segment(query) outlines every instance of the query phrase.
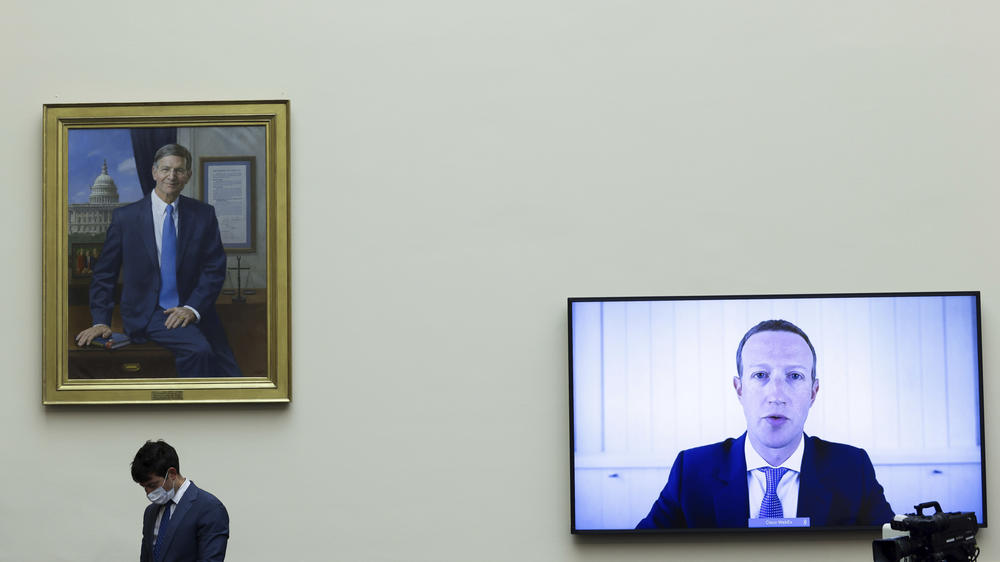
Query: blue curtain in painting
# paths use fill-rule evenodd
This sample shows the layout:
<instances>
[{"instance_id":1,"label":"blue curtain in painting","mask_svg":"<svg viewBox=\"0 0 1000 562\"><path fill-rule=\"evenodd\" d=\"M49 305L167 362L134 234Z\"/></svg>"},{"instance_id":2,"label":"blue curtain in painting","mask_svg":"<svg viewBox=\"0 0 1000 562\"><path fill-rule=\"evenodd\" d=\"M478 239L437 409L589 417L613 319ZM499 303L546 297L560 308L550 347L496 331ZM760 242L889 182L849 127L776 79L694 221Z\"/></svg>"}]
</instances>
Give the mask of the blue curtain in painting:
<instances>
[{"instance_id":1,"label":"blue curtain in painting","mask_svg":"<svg viewBox=\"0 0 1000 562\"><path fill-rule=\"evenodd\" d=\"M130 131L136 167L142 190L144 196L149 194L156 185L151 174L154 154L160 147L177 142L177 127L161 127L159 128L131 128Z\"/></svg>"}]
</instances>

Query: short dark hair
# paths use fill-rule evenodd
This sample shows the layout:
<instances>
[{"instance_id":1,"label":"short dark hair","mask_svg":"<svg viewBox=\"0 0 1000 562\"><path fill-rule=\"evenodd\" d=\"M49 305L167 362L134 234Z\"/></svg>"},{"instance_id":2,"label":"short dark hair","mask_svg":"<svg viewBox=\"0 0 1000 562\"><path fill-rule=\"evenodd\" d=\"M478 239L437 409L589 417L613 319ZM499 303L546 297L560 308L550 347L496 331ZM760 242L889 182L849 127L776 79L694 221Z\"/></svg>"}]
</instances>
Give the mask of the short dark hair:
<instances>
[{"instance_id":1,"label":"short dark hair","mask_svg":"<svg viewBox=\"0 0 1000 562\"><path fill-rule=\"evenodd\" d=\"M812 380L816 380L816 369L817 355L814 347L806 333L793 323L780 319L772 319L763 321L759 323L746 332L739 344L736 355L736 359L737 369L740 377L742 377L742 352L744 345L751 336L760 332L789 332L800 336L808 346L812 354L813 361L811 374Z\"/></svg>"},{"instance_id":2,"label":"short dark hair","mask_svg":"<svg viewBox=\"0 0 1000 562\"><path fill-rule=\"evenodd\" d=\"M167 144L157 150L154 156L154 168L162 158L169 156L175 156L182 157L185 161L185 166L189 172L192 168L192 156L188 149L181 145L177 144Z\"/></svg>"},{"instance_id":3,"label":"short dark hair","mask_svg":"<svg viewBox=\"0 0 1000 562\"><path fill-rule=\"evenodd\" d=\"M179 460L176 450L163 440L153 441L149 440L137 452L131 464L131 473L134 481L141 484L147 481L153 475L165 477L169 468L173 467L180 475Z\"/></svg>"}]
</instances>

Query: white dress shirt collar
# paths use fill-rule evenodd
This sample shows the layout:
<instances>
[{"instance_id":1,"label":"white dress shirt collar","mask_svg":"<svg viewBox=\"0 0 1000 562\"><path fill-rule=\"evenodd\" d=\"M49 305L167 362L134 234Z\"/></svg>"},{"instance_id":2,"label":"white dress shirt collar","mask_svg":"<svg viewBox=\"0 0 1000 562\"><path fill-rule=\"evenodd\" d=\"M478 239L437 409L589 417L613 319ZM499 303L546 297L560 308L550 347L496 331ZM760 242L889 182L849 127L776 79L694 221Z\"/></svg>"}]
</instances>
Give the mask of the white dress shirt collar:
<instances>
[{"instance_id":1,"label":"white dress shirt collar","mask_svg":"<svg viewBox=\"0 0 1000 562\"><path fill-rule=\"evenodd\" d=\"M173 500L175 505L180 503L182 497L187 490L191 484L191 479L185 479L184 483L180 487L175 493Z\"/></svg>"},{"instance_id":2,"label":"white dress shirt collar","mask_svg":"<svg viewBox=\"0 0 1000 562\"><path fill-rule=\"evenodd\" d=\"M155 192L150 194L153 221L154 237L157 250L157 259L161 259L162 247L162 233L163 225L166 215L167 203L162 200ZM178 220L179 212L179 198L173 202L173 214L172 214L175 230L175 232L179 232L178 228L179 224Z\"/></svg>"},{"instance_id":3,"label":"white dress shirt collar","mask_svg":"<svg viewBox=\"0 0 1000 562\"><path fill-rule=\"evenodd\" d=\"M754 470L760 468L773 466L768 463L759 455L750 442L749 437L745 439L744 450L747 470ZM797 473L801 472L801 466L804 450L804 434L799 437L799 442L795 450L789 458L775 468L784 467L796 472Z\"/></svg>"},{"instance_id":4,"label":"white dress shirt collar","mask_svg":"<svg viewBox=\"0 0 1000 562\"><path fill-rule=\"evenodd\" d=\"M166 504L165 508L160 510L156 517L153 530L154 538L159 534L159 530L163 515L166 509L170 509L171 518L172 517L182 497L192 483L190 479L185 479L184 483L176 491L173 498Z\"/></svg>"},{"instance_id":5,"label":"white dress shirt collar","mask_svg":"<svg viewBox=\"0 0 1000 562\"><path fill-rule=\"evenodd\" d=\"M159 197L154 191L149 194L152 201L152 208L153 214L162 216L165 212L166 208L168 204ZM174 212L175 217L179 207L178 203L180 198L179 198L173 202Z\"/></svg>"}]
</instances>

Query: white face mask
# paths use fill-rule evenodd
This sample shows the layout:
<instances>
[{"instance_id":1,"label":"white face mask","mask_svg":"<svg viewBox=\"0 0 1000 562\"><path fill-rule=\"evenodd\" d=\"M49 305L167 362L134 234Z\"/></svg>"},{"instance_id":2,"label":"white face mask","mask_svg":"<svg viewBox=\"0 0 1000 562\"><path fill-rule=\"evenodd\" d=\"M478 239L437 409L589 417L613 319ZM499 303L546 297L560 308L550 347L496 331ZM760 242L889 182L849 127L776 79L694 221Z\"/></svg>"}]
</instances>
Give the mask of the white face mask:
<instances>
[{"instance_id":1,"label":"white face mask","mask_svg":"<svg viewBox=\"0 0 1000 562\"><path fill-rule=\"evenodd\" d=\"M155 504L162 505L173 499L175 492L175 488L168 491L164 489L162 485L160 487L147 494L148 500ZM166 481L166 477L164 477L164 485Z\"/></svg>"}]
</instances>

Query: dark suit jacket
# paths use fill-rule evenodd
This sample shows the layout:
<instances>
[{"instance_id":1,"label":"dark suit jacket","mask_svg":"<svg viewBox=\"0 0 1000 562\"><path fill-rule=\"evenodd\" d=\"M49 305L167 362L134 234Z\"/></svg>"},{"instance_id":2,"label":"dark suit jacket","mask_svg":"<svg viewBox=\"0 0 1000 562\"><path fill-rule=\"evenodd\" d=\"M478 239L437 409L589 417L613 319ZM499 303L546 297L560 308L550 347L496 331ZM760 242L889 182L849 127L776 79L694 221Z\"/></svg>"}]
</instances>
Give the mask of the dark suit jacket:
<instances>
[{"instance_id":1,"label":"dark suit jacket","mask_svg":"<svg viewBox=\"0 0 1000 562\"><path fill-rule=\"evenodd\" d=\"M90 290L90 305L93 322L110 326L114 302L114 291L120 271L122 279L121 310L125 333L138 343L145 341L144 330L157 306L161 282L153 222L150 193L140 200L115 210L98 261L94 267ZM180 306L192 306L201 316L198 326L214 349L228 349L228 344L215 310L215 302L221 291L226 273L226 258L214 209L211 205L181 195L178 200L177 285Z\"/></svg>"},{"instance_id":2,"label":"dark suit jacket","mask_svg":"<svg viewBox=\"0 0 1000 562\"><path fill-rule=\"evenodd\" d=\"M196 487L192 482L175 509L167 527L161 554L161 562L212 562L224 560L229 536L229 516L223 504L213 495ZM140 562L152 562L153 530L156 517L163 506L151 503L144 512Z\"/></svg>"},{"instance_id":3,"label":"dark suit jacket","mask_svg":"<svg viewBox=\"0 0 1000 562\"><path fill-rule=\"evenodd\" d=\"M680 452L673 465L666 485L647 516L639 522L636 528L747 527L750 514L744 446L745 432L741 437ZM894 515L876 478L871 461L863 449L806 436L800 475L797 517L811 517L810 526L874 526L889 522Z\"/></svg>"}]
</instances>

